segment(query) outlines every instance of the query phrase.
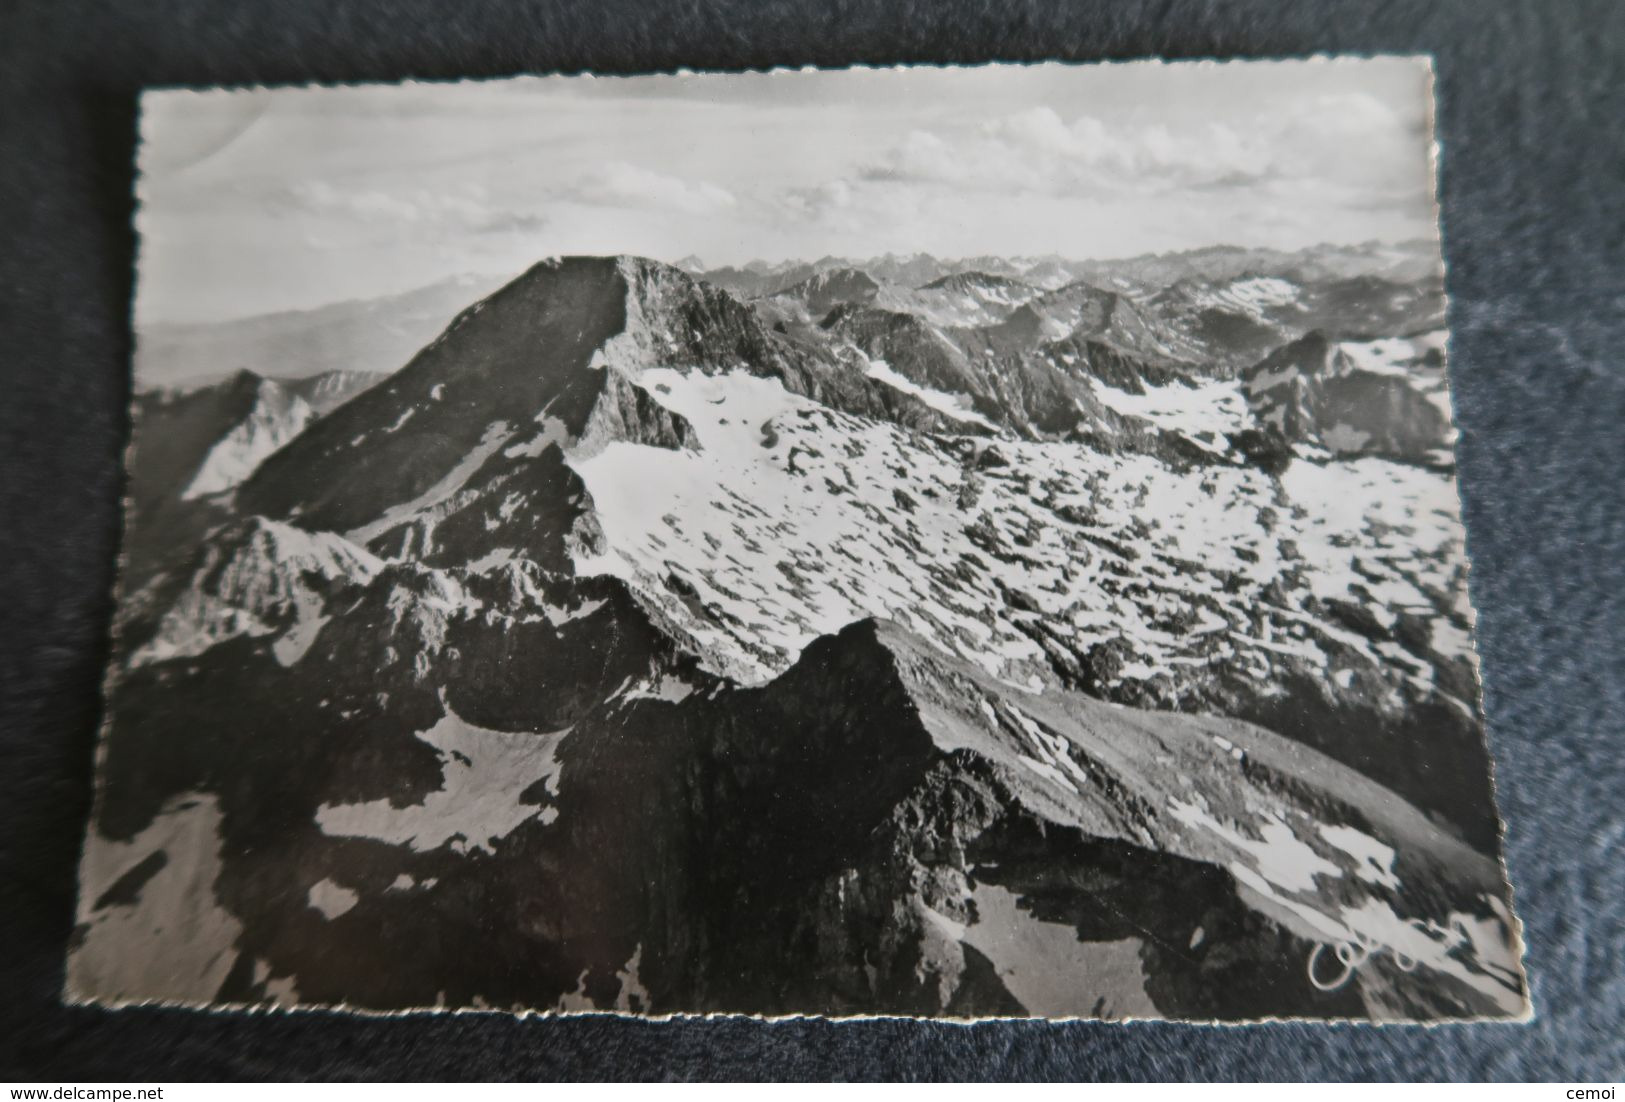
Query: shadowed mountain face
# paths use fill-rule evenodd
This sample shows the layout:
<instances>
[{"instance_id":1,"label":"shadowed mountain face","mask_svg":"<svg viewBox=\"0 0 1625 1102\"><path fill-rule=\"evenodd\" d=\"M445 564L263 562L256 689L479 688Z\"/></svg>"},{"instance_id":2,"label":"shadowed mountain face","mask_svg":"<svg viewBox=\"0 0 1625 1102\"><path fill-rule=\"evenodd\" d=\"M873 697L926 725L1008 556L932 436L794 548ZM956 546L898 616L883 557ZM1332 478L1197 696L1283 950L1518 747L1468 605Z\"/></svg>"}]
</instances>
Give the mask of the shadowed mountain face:
<instances>
[{"instance_id":1,"label":"shadowed mountain face","mask_svg":"<svg viewBox=\"0 0 1625 1102\"><path fill-rule=\"evenodd\" d=\"M177 544L125 578L109 722L68 987L77 998L364 1006L1194 1018L1518 1016L1525 1004L1477 705L1440 338L1365 328L1381 308L1272 276L1075 274L1053 261L934 272L929 257L787 269L703 277L636 257L546 261L467 309L391 376L344 399L245 377L163 406L169 434L136 440L130 546ZM1220 310L1251 319L1241 338L1190 320L1197 278ZM1309 317L1347 316L1306 336L1283 317Z\"/></svg>"},{"instance_id":2,"label":"shadowed mountain face","mask_svg":"<svg viewBox=\"0 0 1625 1102\"><path fill-rule=\"evenodd\" d=\"M1318 330L1275 351L1245 373L1243 381L1249 404L1268 429L1293 442L1312 441L1336 453L1378 454L1417 464L1433 460L1449 466L1454 435L1443 379L1441 345L1436 342L1379 341L1338 345Z\"/></svg>"}]
</instances>

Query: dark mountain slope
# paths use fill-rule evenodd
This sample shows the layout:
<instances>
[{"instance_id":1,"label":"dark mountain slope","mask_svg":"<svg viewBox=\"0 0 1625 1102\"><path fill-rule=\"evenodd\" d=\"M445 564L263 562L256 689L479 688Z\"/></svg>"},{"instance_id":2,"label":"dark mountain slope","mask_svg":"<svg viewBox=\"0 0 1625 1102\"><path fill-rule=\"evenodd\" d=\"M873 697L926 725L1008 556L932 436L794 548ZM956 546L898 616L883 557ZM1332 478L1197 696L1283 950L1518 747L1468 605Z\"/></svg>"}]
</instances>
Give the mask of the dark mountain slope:
<instances>
[{"instance_id":1,"label":"dark mountain slope","mask_svg":"<svg viewBox=\"0 0 1625 1102\"><path fill-rule=\"evenodd\" d=\"M210 526L227 515L214 496L233 487L267 455L302 431L316 415L302 396L276 382L242 370L221 382L187 392L164 390L138 392L133 401L134 443L128 455L127 469L123 585L132 591L186 553Z\"/></svg>"},{"instance_id":2,"label":"dark mountain slope","mask_svg":"<svg viewBox=\"0 0 1625 1102\"><path fill-rule=\"evenodd\" d=\"M615 686L668 662L647 627L620 634L603 670L581 666L578 640L638 624L638 610L601 582L596 603L579 592L561 638L505 639L517 622L433 615L435 592L455 583L408 571L375 581L366 591L419 609L379 636L383 606L367 596L277 680L241 646L218 648L181 670L143 674L130 687L132 702L148 699L164 677L208 675L214 693L246 692L254 707L206 756L171 754L161 742L168 721L132 703L136 725L113 767L144 769L168 791L209 791L222 803L226 845L239 853L216 890L244 926L238 950L270 975L293 977L303 1000L384 1008L426 1004L585 1005L652 1011L1169 1014L1195 1018L1303 1014L1477 1015L1518 1001L1518 987L1495 971L1507 951L1488 932L1451 947L1405 922L1410 916L1495 924L1499 871L1388 792L1305 748L1238 721L1146 714L1075 696L1016 692L889 625L863 621L813 644L787 673L761 689L685 692L674 700L627 696ZM433 845L434 754L408 732L442 728L449 716L546 747L551 762L506 835ZM1315 945L1338 936L1371 941L1371 962L1330 994L1308 980ZM408 630L445 639L418 667L385 661L365 683L328 676ZM479 695L447 695L460 670L509 654L516 676ZM329 921L305 904L316 884L345 883L358 901ZM102 806L100 829L130 835L157 810L115 801ZM318 831L347 821L329 808L377 800L364 834ZM336 708L349 718L340 731L320 736L310 717ZM297 838L304 858L290 866L262 843ZM416 843L391 842L393 817L418 823ZM561 674L544 683L522 676L515 660ZM246 969L227 997L257 998ZM495 606L519 614L536 597Z\"/></svg>"},{"instance_id":3,"label":"dark mountain slope","mask_svg":"<svg viewBox=\"0 0 1625 1102\"><path fill-rule=\"evenodd\" d=\"M821 318L837 306L849 303L863 304L872 301L881 288L865 271L849 268L837 268L820 273L777 294L774 298L793 300L801 305L812 318Z\"/></svg>"},{"instance_id":4,"label":"dark mountain slope","mask_svg":"<svg viewBox=\"0 0 1625 1102\"><path fill-rule=\"evenodd\" d=\"M311 526L345 531L367 523L390 506L420 496L478 448L490 425L534 418L545 411L579 431L591 409L602 375L585 370L594 353L626 324L624 284L612 261L583 260L541 265L458 316L449 328L386 382L340 408L265 465L239 491L243 510L273 516L298 515ZM413 415L425 418L411 433L391 428Z\"/></svg>"}]
</instances>

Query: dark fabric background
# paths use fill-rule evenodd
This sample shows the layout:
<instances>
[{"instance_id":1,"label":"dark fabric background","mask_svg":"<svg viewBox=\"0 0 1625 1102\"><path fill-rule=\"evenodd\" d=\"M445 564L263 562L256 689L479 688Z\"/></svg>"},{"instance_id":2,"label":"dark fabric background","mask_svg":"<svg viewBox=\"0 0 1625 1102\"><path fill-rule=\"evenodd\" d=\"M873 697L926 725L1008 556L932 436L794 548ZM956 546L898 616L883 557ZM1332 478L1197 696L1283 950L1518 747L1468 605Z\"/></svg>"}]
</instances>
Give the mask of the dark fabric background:
<instances>
[{"instance_id":1,"label":"dark fabric background","mask_svg":"<svg viewBox=\"0 0 1625 1102\"><path fill-rule=\"evenodd\" d=\"M1621 745L1625 663L1625 361L1625 6L1614 2L1196 3L1096 6L1062 0L904 0L866 5L846 0L612 0L606 3L246 0L0 0L0 886L0 1077L44 1080L335 1077L1615 1078L1625 1077L1625 754ZM966 1027L908 1022L525 1020L483 1014L370 1021L320 1013L221 1014L64 1009L57 1000L89 788L119 515L120 455L125 442L135 96L141 85L363 80L590 70L607 72L929 61L1301 55L1323 52L1424 51L1437 56L1442 179L1461 466L1491 737L1538 1018L1529 1026L1218 1028L1008 1023Z\"/></svg>"}]
</instances>

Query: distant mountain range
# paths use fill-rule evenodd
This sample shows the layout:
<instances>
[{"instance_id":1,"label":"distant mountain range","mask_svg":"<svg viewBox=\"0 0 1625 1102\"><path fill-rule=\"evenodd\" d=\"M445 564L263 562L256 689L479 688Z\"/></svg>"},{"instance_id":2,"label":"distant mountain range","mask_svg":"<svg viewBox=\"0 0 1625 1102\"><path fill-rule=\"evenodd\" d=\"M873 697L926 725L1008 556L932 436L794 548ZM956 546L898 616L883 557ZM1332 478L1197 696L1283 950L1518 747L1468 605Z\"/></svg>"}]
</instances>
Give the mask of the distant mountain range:
<instances>
[{"instance_id":1,"label":"distant mountain range","mask_svg":"<svg viewBox=\"0 0 1625 1102\"><path fill-rule=\"evenodd\" d=\"M406 293L217 322L145 324L138 329L134 360L136 389L189 389L217 383L242 370L280 379L297 379L337 372L385 373L394 371L445 327L457 312L505 282L503 278L461 275Z\"/></svg>"},{"instance_id":2,"label":"distant mountain range","mask_svg":"<svg viewBox=\"0 0 1625 1102\"><path fill-rule=\"evenodd\" d=\"M1072 260L1057 255L1022 258L984 256L945 260L923 253L904 256L889 254L864 260L828 257L815 261L753 262L742 267L707 268L696 256L680 261L678 267L715 285L751 297L771 295L826 272L841 269L858 269L878 281L914 288L965 272L1014 278L1048 291L1079 280L1118 290L1156 290L1187 279L1226 281L1252 276L1273 276L1301 282L1374 277L1405 284L1443 277L1438 247L1435 241L1415 240L1400 243L1324 244L1293 251L1225 246L1116 259Z\"/></svg>"},{"instance_id":3,"label":"distant mountain range","mask_svg":"<svg viewBox=\"0 0 1625 1102\"><path fill-rule=\"evenodd\" d=\"M1527 1007L1484 745L1453 461L1439 272L1431 250L1371 246L1290 254L1226 248L1084 268L1056 259L943 263L924 256L694 272L636 257L555 257L463 309L391 373L288 381L241 374L207 387L140 397L109 723L68 983L72 997L400 1008L429 1006L708 1012L1402 1020L1522 1016Z\"/></svg>"},{"instance_id":4,"label":"distant mountain range","mask_svg":"<svg viewBox=\"0 0 1625 1102\"><path fill-rule=\"evenodd\" d=\"M851 261L828 257L816 262L755 262L742 268L704 269L697 258L685 258L678 267L714 285L754 299L795 292L796 284L856 278L886 285L878 306L895 300L900 309L925 312L947 325L982 325L999 319L1005 301L1081 281L1136 296L1186 281L1186 291L1199 294L1203 285L1269 275L1304 284L1372 278L1402 285L1436 287L1443 281L1435 242L1416 241L1398 244L1322 245L1293 252L1225 247L1104 261L1071 261L1056 257L1016 260L985 256L943 261L925 254ZM191 388L217 383L240 369L283 380L340 371L391 373L440 332L457 312L507 282L506 277L464 274L406 293L210 323L158 323L140 327L133 371L137 389ZM1012 285L1004 296L985 287L966 295L954 276L990 285L1002 278ZM838 302L857 301L853 293L814 296L808 305L821 315ZM991 311L972 304L989 295Z\"/></svg>"}]
</instances>

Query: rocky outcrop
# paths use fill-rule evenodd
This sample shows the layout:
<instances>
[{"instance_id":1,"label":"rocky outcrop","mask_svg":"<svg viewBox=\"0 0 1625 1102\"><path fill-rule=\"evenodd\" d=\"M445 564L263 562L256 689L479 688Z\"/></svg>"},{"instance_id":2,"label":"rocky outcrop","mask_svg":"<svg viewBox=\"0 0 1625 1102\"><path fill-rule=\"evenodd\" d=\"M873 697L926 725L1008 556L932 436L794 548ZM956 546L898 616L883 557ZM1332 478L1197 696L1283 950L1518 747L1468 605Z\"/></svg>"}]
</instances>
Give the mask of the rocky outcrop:
<instances>
[{"instance_id":1,"label":"rocky outcrop","mask_svg":"<svg viewBox=\"0 0 1625 1102\"><path fill-rule=\"evenodd\" d=\"M614 368L605 368L600 393L581 429L574 450L577 454L591 454L615 441L672 449L695 449L700 445L687 419L666 409L655 397Z\"/></svg>"},{"instance_id":2,"label":"rocky outcrop","mask_svg":"<svg viewBox=\"0 0 1625 1102\"><path fill-rule=\"evenodd\" d=\"M1137 355L1105 340L1074 335L1046 345L1043 350L1045 357L1070 372L1082 374L1130 394L1143 394L1147 385L1160 386L1186 383L1190 377L1190 366L1156 356Z\"/></svg>"},{"instance_id":3,"label":"rocky outcrop","mask_svg":"<svg viewBox=\"0 0 1625 1102\"><path fill-rule=\"evenodd\" d=\"M250 517L219 528L194 553L185 567L157 580L128 600L120 639L133 666L196 655L237 636L259 637L297 629L300 623L319 616L328 596L339 589L366 583L383 565L366 551L331 533L313 533L261 517Z\"/></svg>"},{"instance_id":4,"label":"rocky outcrop","mask_svg":"<svg viewBox=\"0 0 1625 1102\"><path fill-rule=\"evenodd\" d=\"M1160 289L1145 302L1145 310L1182 338L1189 358L1211 363L1216 373L1227 376L1251 366L1276 349L1320 329L1336 340L1366 340L1376 337L1411 336L1444 327L1444 289L1434 266L1402 263L1388 273L1340 274L1343 265L1308 263L1272 265L1221 277L1189 276Z\"/></svg>"},{"instance_id":5,"label":"rocky outcrop","mask_svg":"<svg viewBox=\"0 0 1625 1102\"><path fill-rule=\"evenodd\" d=\"M434 504L408 513L398 522L372 535L366 546L381 557L449 567L481 562L491 557L522 559L559 573L572 573L574 556L578 551L590 555L602 552L592 498L556 443L549 443L534 455L517 448L493 452L455 492Z\"/></svg>"},{"instance_id":6,"label":"rocky outcrop","mask_svg":"<svg viewBox=\"0 0 1625 1102\"><path fill-rule=\"evenodd\" d=\"M948 275L921 286L911 294L885 296L900 308L946 327L960 327L998 324L1026 303L1042 293L1045 288L1011 276L975 270Z\"/></svg>"},{"instance_id":7,"label":"rocky outcrop","mask_svg":"<svg viewBox=\"0 0 1625 1102\"><path fill-rule=\"evenodd\" d=\"M130 458L130 492L133 507L151 511L174 499L194 498L228 489L247 476L264 457L298 433L314 416L311 408L300 395L274 381L248 371L239 371L223 382L187 391L154 390L137 394L132 414L141 436Z\"/></svg>"},{"instance_id":8,"label":"rocky outcrop","mask_svg":"<svg viewBox=\"0 0 1625 1102\"><path fill-rule=\"evenodd\" d=\"M209 448L181 494L183 501L221 493L230 490L249 477L266 458L297 436L316 415L302 397L268 379L259 379L253 386L253 401L244 416L232 425Z\"/></svg>"},{"instance_id":9,"label":"rocky outcrop","mask_svg":"<svg viewBox=\"0 0 1625 1102\"><path fill-rule=\"evenodd\" d=\"M1277 350L1243 374L1243 387L1249 404L1261 428L1289 442L1310 442L1338 455L1379 455L1411 463L1437 462L1453 435L1447 414L1406 376L1361 369L1340 345L1318 330Z\"/></svg>"},{"instance_id":10,"label":"rocky outcrop","mask_svg":"<svg viewBox=\"0 0 1625 1102\"><path fill-rule=\"evenodd\" d=\"M909 380L928 388L950 394L985 395L987 388L981 373L960 348L922 319L910 314L873 308L842 307L831 313L823 322L823 328L838 340L849 342L871 360L880 360Z\"/></svg>"},{"instance_id":11,"label":"rocky outcrop","mask_svg":"<svg viewBox=\"0 0 1625 1102\"><path fill-rule=\"evenodd\" d=\"M850 268L838 268L822 272L777 294L775 298L792 300L800 305L811 318L821 319L838 306L849 304L868 304L880 291L880 285L864 271Z\"/></svg>"},{"instance_id":12,"label":"rocky outcrop","mask_svg":"<svg viewBox=\"0 0 1625 1102\"><path fill-rule=\"evenodd\" d=\"M283 381L283 385L306 402L317 417L324 416L357 395L384 381L389 376L383 372L337 369L302 378Z\"/></svg>"}]
</instances>

